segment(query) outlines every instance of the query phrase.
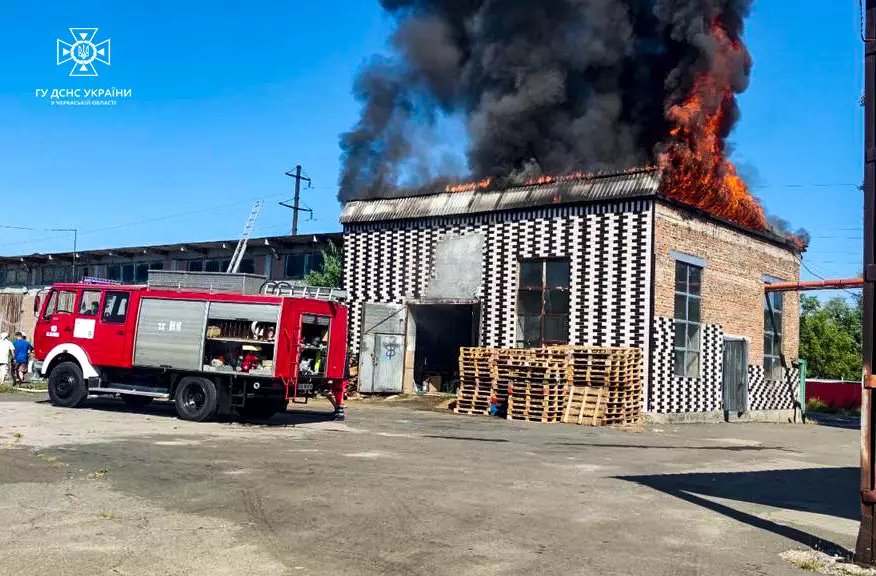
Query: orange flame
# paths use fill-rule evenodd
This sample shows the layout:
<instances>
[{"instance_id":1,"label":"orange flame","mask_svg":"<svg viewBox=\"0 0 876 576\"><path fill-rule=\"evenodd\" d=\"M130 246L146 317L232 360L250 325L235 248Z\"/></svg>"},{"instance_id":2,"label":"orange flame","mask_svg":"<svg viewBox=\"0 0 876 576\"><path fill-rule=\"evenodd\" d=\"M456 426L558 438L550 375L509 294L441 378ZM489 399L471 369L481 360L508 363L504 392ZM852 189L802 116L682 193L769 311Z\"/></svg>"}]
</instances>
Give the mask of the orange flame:
<instances>
[{"instance_id":1,"label":"orange flame","mask_svg":"<svg viewBox=\"0 0 876 576\"><path fill-rule=\"evenodd\" d=\"M739 43L730 39L720 24L714 23L712 33L718 47L712 68L696 80L692 92L684 102L671 108L667 116L674 124L667 149L661 156L660 163L663 173L662 192L668 196L743 226L759 230L767 230L767 223L763 209L752 195L733 164L726 156L725 145L721 132L727 111L732 109L733 92L731 81L731 60L737 60L742 48Z\"/></svg>"},{"instance_id":2,"label":"orange flame","mask_svg":"<svg viewBox=\"0 0 876 576\"><path fill-rule=\"evenodd\" d=\"M445 192L464 192L488 189L492 183L492 179L488 177L479 181L450 185L445 186Z\"/></svg>"}]
</instances>

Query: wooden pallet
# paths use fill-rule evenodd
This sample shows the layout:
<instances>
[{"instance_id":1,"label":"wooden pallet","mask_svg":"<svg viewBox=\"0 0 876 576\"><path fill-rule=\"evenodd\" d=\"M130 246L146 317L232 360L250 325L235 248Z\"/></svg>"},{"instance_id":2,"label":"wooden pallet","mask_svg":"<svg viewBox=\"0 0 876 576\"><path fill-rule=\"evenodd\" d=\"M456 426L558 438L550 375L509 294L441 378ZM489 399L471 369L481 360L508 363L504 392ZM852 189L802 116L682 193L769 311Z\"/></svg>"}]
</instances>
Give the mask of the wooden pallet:
<instances>
[{"instance_id":1,"label":"wooden pallet","mask_svg":"<svg viewBox=\"0 0 876 576\"><path fill-rule=\"evenodd\" d=\"M562 421L566 423L574 423L580 425L600 426L604 424L606 390L602 388L596 388L584 386L571 386Z\"/></svg>"},{"instance_id":2,"label":"wooden pallet","mask_svg":"<svg viewBox=\"0 0 876 576\"><path fill-rule=\"evenodd\" d=\"M526 383L509 384L509 390L507 414L507 418L513 420L522 420L540 422L560 422L565 408L565 403L568 392L566 385L553 385Z\"/></svg>"}]
</instances>

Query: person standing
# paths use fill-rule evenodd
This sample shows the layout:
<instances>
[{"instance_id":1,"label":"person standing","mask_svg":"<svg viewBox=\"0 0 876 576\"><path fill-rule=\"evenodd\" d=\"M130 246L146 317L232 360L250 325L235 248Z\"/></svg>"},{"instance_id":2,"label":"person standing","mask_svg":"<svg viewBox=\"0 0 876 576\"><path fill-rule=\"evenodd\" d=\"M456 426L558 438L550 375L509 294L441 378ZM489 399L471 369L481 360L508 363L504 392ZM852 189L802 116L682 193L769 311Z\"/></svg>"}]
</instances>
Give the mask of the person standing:
<instances>
[{"instance_id":1,"label":"person standing","mask_svg":"<svg viewBox=\"0 0 876 576\"><path fill-rule=\"evenodd\" d=\"M15 378L14 374L9 373L14 370L14 359L15 351L13 343L9 339L8 333L4 332L0 334L0 384L5 383L8 374L13 377L13 382Z\"/></svg>"},{"instance_id":2,"label":"person standing","mask_svg":"<svg viewBox=\"0 0 876 576\"><path fill-rule=\"evenodd\" d=\"M13 343L15 356L14 382L23 383L28 371L28 365L31 351L34 349L30 343L21 332L17 332L15 342Z\"/></svg>"}]
</instances>

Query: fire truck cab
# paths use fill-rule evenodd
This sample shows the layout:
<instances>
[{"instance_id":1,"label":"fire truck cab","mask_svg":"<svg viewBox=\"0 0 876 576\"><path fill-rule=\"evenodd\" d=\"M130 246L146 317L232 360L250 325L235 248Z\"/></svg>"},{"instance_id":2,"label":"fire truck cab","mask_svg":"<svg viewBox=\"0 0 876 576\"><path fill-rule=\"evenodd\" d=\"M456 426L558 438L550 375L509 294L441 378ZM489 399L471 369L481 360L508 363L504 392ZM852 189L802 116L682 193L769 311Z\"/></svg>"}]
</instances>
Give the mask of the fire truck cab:
<instances>
[{"instance_id":1,"label":"fire truck cab","mask_svg":"<svg viewBox=\"0 0 876 576\"><path fill-rule=\"evenodd\" d=\"M129 406L142 407L156 399L173 400L180 419L206 421L218 414L236 413L245 417L266 418L286 408L288 401L300 402L319 392L330 393L337 419L344 416L347 308L338 301L259 294L216 293L194 290L83 283L54 285L38 299L34 344L36 370L47 378L50 401L57 406L79 407L89 395L119 395Z\"/></svg>"}]
</instances>

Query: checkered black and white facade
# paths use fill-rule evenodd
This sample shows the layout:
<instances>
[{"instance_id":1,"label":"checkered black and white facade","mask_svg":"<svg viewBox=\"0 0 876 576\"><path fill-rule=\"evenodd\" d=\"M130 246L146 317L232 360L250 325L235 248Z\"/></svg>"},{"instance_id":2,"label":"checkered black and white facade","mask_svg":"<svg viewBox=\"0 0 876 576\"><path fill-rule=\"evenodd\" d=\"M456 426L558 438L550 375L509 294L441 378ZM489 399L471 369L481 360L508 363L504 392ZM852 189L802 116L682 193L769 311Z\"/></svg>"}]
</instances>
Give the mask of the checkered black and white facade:
<instances>
[{"instance_id":1,"label":"checkered black and white facade","mask_svg":"<svg viewBox=\"0 0 876 576\"><path fill-rule=\"evenodd\" d=\"M723 410L723 367L724 333L720 325L703 324L701 355L701 371L698 379L674 376L673 342L675 323L674 319L659 316L654 318L651 389L648 411L656 413L674 413L705 412ZM765 380L763 366L748 365L749 410L783 410L792 409L799 393L799 370L795 368L784 372L781 381Z\"/></svg>"},{"instance_id":2,"label":"checkered black and white facade","mask_svg":"<svg viewBox=\"0 0 876 576\"><path fill-rule=\"evenodd\" d=\"M643 175L593 183L590 189L579 183L570 189L537 187L501 192L439 194L427 197L355 201L344 207L344 279L350 298L349 350L355 355L359 351L364 304L401 304L428 299L429 289L436 286L436 250L442 241L456 235L460 241L444 244L478 246L466 261L466 266L479 266L480 278L465 286L480 307L479 345L487 347L515 347L517 342L517 298L520 260L534 258L568 258L570 262L569 343L576 345L638 347L644 351L646 380L645 409L655 413L715 412L722 409L724 331L719 324L703 324L700 372L699 378L682 378L674 376L673 353L674 319L653 316L655 196L640 195L657 188ZM749 366L749 409L758 410L792 408L794 399L785 384L765 381L761 366Z\"/></svg>"},{"instance_id":3,"label":"checkered black and white facade","mask_svg":"<svg viewBox=\"0 0 876 576\"><path fill-rule=\"evenodd\" d=\"M679 377L674 375L674 336L675 322L673 318L658 317L654 319L651 392L648 410L657 413L709 412L721 409L722 397L723 362L723 328L718 325L704 324L702 330L700 374L698 378Z\"/></svg>"},{"instance_id":4,"label":"checkered black and white facade","mask_svg":"<svg viewBox=\"0 0 876 576\"><path fill-rule=\"evenodd\" d=\"M649 199L622 202L550 207L509 212L465 215L451 217L350 224L345 225L344 258L345 284L351 299L350 350L358 351L363 303L401 303L423 297L432 272L435 247L447 235L481 234L484 240L481 258L482 269L480 345L492 347L514 347L516 343L516 297L518 286L518 263L520 259L561 257L570 259L570 344L639 347L647 352L650 303L652 203Z\"/></svg>"},{"instance_id":5,"label":"checkered black and white facade","mask_svg":"<svg viewBox=\"0 0 876 576\"><path fill-rule=\"evenodd\" d=\"M795 368L788 370L783 370L782 379L777 381L765 379L763 366L750 365L748 369L749 383L749 402L751 410L787 410L793 408L795 401L799 398L800 380L799 370Z\"/></svg>"}]
</instances>

